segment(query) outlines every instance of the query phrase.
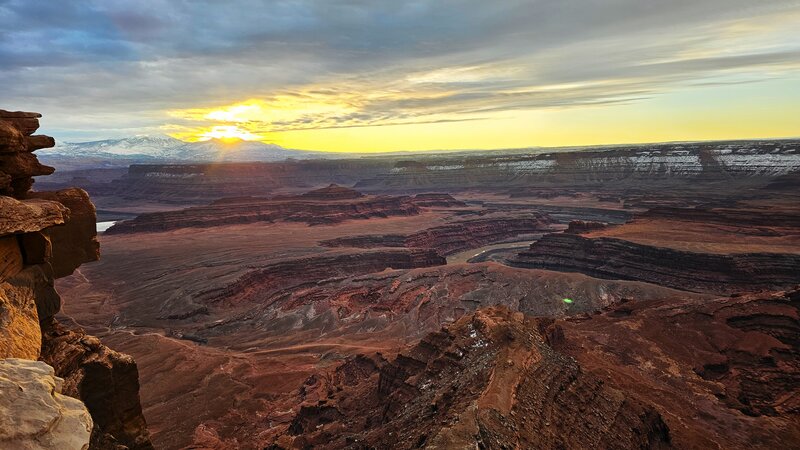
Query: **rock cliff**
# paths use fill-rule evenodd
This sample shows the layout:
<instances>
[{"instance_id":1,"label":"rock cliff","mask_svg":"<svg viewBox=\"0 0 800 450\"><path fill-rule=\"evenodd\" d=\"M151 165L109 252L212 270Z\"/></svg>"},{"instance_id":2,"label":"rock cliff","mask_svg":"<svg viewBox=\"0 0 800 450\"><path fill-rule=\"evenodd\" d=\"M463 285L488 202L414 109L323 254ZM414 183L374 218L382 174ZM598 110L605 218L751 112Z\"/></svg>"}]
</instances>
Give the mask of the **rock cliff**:
<instances>
[{"instance_id":1,"label":"rock cliff","mask_svg":"<svg viewBox=\"0 0 800 450\"><path fill-rule=\"evenodd\" d=\"M686 180L715 181L748 178L770 179L800 170L800 156L797 152L800 142L795 140L775 141L685 143L672 143L585 149L537 154L463 155L434 156L412 160L399 160L389 172L360 180L355 187L362 189L384 189L395 188L418 189L459 189L497 187L501 186L528 188L546 183L581 185L611 182L621 185L640 185L644 179L651 183Z\"/></svg>"},{"instance_id":2,"label":"rock cliff","mask_svg":"<svg viewBox=\"0 0 800 450\"><path fill-rule=\"evenodd\" d=\"M269 303L275 294L283 295L302 286L312 286L323 280L334 278L342 278L383 271L388 268L397 269L406 269L444 265L447 261L431 249L384 249L355 253L327 254L320 256L283 261L251 271L223 289L213 291L201 296L207 301L222 301L228 304L235 304L246 301Z\"/></svg>"},{"instance_id":3,"label":"rock cliff","mask_svg":"<svg viewBox=\"0 0 800 450\"><path fill-rule=\"evenodd\" d=\"M784 288L800 283L800 254L761 253L723 254L690 252L635 243L621 239L601 237L591 238L573 234L549 234L531 245L529 249L520 253L510 262L513 266L583 273L590 276L601 278L643 281L677 289L699 292L723 293Z\"/></svg>"},{"instance_id":4,"label":"rock cliff","mask_svg":"<svg viewBox=\"0 0 800 450\"><path fill-rule=\"evenodd\" d=\"M191 227L210 227L234 224L286 221L303 222L313 225L334 224L348 220L367 219L374 217L409 216L419 214L422 206L431 205L432 199L428 197L390 196L367 196L347 188L331 185L331 186L296 196L281 196L270 198L246 197L226 198L215 201L210 205L187 208L183 210L142 214L133 219L117 223L105 232L109 234L117 234L139 232L156 232ZM434 203L438 206L462 206L463 204L448 196L449 200L438 197Z\"/></svg>"},{"instance_id":5,"label":"rock cliff","mask_svg":"<svg viewBox=\"0 0 800 450\"><path fill-rule=\"evenodd\" d=\"M670 431L656 410L582 369L574 360L554 351L547 342L552 332L547 322L496 306L464 317L448 327L430 334L391 361L356 358L343 365L322 384L312 378L303 388L302 395L316 403L307 402L299 411L284 434L275 439L274 448L458 448L656 448L669 446Z\"/></svg>"},{"instance_id":6,"label":"rock cliff","mask_svg":"<svg viewBox=\"0 0 800 450\"><path fill-rule=\"evenodd\" d=\"M136 367L132 360L105 347L98 340L79 331L70 331L59 325L55 318L61 307L61 300L54 286L54 280L70 274L81 264L97 260L100 252L95 229L95 209L86 192L79 189L68 189L55 192L31 192L33 177L51 174L54 169L40 164L32 151L54 146L53 138L32 134L39 128L38 113L0 111L0 358L40 359L55 368L57 375L67 381L63 386L63 394L78 398L86 404L94 420L84 421L92 432L91 449L151 448L139 402ZM73 441L65 441L64 431L54 426L30 431L57 448L82 448L74 443L85 438L88 446L88 430L85 436L73 430ZM54 385L53 368L38 362L39 382ZM14 413L3 411L0 420L16 420ZM75 400L69 414L75 417ZM49 403L58 402L62 396L58 395ZM58 381L58 392L62 392L62 382ZM28 395L36 395L32 388Z\"/></svg>"},{"instance_id":7,"label":"rock cliff","mask_svg":"<svg viewBox=\"0 0 800 450\"><path fill-rule=\"evenodd\" d=\"M569 222L568 228L563 232L570 234L581 234L604 229L609 225L607 223L592 221L574 220Z\"/></svg>"},{"instance_id":8,"label":"rock cliff","mask_svg":"<svg viewBox=\"0 0 800 450\"><path fill-rule=\"evenodd\" d=\"M50 449L54 450L73 449L87 450L93 425L92 418L81 401L62 394L63 380L55 376L52 368L45 363L23 359L10 358L0 360L0 428L0 447L7 449Z\"/></svg>"},{"instance_id":9,"label":"rock cliff","mask_svg":"<svg viewBox=\"0 0 800 450\"><path fill-rule=\"evenodd\" d=\"M799 440L797 392L800 290L716 298L672 298L623 302L592 314L558 319L536 318L501 307L482 308L427 336L389 359L379 354L353 356L334 368L314 373L297 391L299 406L286 426L276 428L269 441L272 449L305 448L679 448L694 449L717 448L782 448Z\"/></svg>"},{"instance_id":10,"label":"rock cliff","mask_svg":"<svg viewBox=\"0 0 800 450\"><path fill-rule=\"evenodd\" d=\"M789 210L768 209L722 208L684 208L660 206L635 215L635 220L650 219L663 219L716 224L728 226L745 228L764 227L783 227L800 228L800 206L793 211Z\"/></svg>"},{"instance_id":11,"label":"rock cliff","mask_svg":"<svg viewBox=\"0 0 800 450\"><path fill-rule=\"evenodd\" d=\"M521 235L539 233L550 231L553 220L545 214L527 214L527 217L490 217L478 219L460 221L445 225L430 228L408 235L369 235L345 237L321 242L321 245L332 247L359 247L363 248L386 247L432 248L437 250L442 256L469 249L476 248L493 243L505 241Z\"/></svg>"}]
</instances>

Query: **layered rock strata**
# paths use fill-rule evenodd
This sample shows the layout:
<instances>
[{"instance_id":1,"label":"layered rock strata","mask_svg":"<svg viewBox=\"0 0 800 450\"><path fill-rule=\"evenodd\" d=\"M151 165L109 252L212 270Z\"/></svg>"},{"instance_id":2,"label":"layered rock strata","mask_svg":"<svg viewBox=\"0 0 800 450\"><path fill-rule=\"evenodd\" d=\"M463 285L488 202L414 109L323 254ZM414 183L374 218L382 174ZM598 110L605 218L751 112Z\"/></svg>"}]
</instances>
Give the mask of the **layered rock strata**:
<instances>
[{"instance_id":1,"label":"layered rock strata","mask_svg":"<svg viewBox=\"0 0 800 450\"><path fill-rule=\"evenodd\" d=\"M781 448L800 439L797 398L800 379L798 343L800 290L708 299L676 298L624 302L595 314L557 320L531 317L500 307L483 309L461 318L388 359L379 354L354 356L332 369L313 374L296 393L300 406L288 424L273 430L269 448L611 448L762 449Z\"/></svg>"},{"instance_id":2,"label":"layered rock strata","mask_svg":"<svg viewBox=\"0 0 800 450\"><path fill-rule=\"evenodd\" d=\"M676 220L702 223L707 224L716 224L743 228L766 227L771 228L775 227L800 228L800 207L793 211L789 210L764 209L700 208L656 207L635 215L635 220L657 219Z\"/></svg>"},{"instance_id":3,"label":"layered rock strata","mask_svg":"<svg viewBox=\"0 0 800 450\"><path fill-rule=\"evenodd\" d=\"M543 237L509 262L513 266L582 273L591 276L601 278L643 281L677 289L699 292L723 293L782 288L800 283L800 254L759 253L731 254L698 253L640 244L616 238L590 238L573 234L550 234Z\"/></svg>"},{"instance_id":4,"label":"layered rock strata","mask_svg":"<svg viewBox=\"0 0 800 450\"><path fill-rule=\"evenodd\" d=\"M301 396L319 401L302 406L285 432L274 440L273 448L465 448L654 448L669 446L670 431L656 410L584 370L573 360L553 350L547 342L552 332L546 322L498 307L482 310L460 319L451 326L430 334L391 361L356 358L346 363L321 383L314 377L302 389Z\"/></svg>"},{"instance_id":5,"label":"layered rock strata","mask_svg":"<svg viewBox=\"0 0 800 450\"><path fill-rule=\"evenodd\" d=\"M430 248L436 249L441 255L446 255L469 249L476 248L493 243L505 241L521 235L540 233L550 231L553 221L545 214L528 214L527 217L501 217L466 220L430 228L408 235L367 235L346 237L323 241L319 244L330 247L358 247L363 248L386 247Z\"/></svg>"},{"instance_id":6,"label":"layered rock strata","mask_svg":"<svg viewBox=\"0 0 800 450\"><path fill-rule=\"evenodd\" d=\"M800 290L783 291L702 300L679 299L627 302L588 319L575 319L559 322L562 336L555 346L560 352L574 357L583 368L597 374L622 390L652 404L661 414L669 428L674 447L692 449L720 448L741 449L766 449L791 447L800 440L800 327Z\"/></svg>"},{"instance_id":7,"label":"layered rock strata","mask_svg":"<svg viewBox=\"0 0 800 450\"><path fill-rule=\"evenodd\" d=\"M417 197L401 196L366 196L354 190L333 185L331 186L296 196L282 196L271 198L241 197L218 200L209 205L189 208L183 210L143 214L133 219L117 223L105 232L109 234L115 234L139 232L156 232L191 227L210 227L234 224L286 221L303 222L313 225L333 224L349 220L378 217L407 216L420 214L421 205L430 205L432 200L426 196L417 201ZM451 197L448 206L459 206L464 205ZM439 197L435 203L441 205L446 202Z\"/></svg>"},{"instance_id":8,"label":"layered rock strata","mask_svg":"<svg viewBox=\"0 0 800 450\"><path fill-rule=\"evenodd\" d=\"M355 186L360 189L458 189L479 188L548 186L553 184L580 186L614 182L618 185L641 186L643 181L651 184L693 181L714 182L745 178L770 179L800 170L800 140L774 141L675 143L607 147L598 149L588 148L576 150L536 154L467 155L439 155L413 160L404 159L397 161L391 171L358 182Z\"/></svg>"},{"instance_id":9,"label":"layered rock strata","mask_svg":"<svg viewBox=\"0 0 800 450\"><path fill-rule=\"evenodd\" d=\"M609 225L602 222L588 221L578 220L574 220L569 222L568 228L563 232L570 234L582 234L604 229Z\"/></svg>"},{"instance_id":10,"label":"layered rock strata","mask_svg":"<svg viewBox=\"0 0 800 450\"><path fill-rule=\"evenodd\" d=\"M53 146L55 141L51 137L32 135L38 128L38 113L0 111L0 358L42 359L55 369L59 377L66 379L63 392L86 403L94 419L94 428L89 420L86 436L74 431L74 439L88 441L88 431L93 430L91 448L151 448L138 399L138 376L130 358L116 353L104 346L95 338L66 330L54 318L61 308L61 299L53 286L55 279L71 274L81 264L97 260L100 252L95 229L95 209L86 192L79 189L68 189L56 192L30 192L34 177L52 173L53 169L39 164L32 151ZM82 448L73 441L54 444L61 432L52 427L37 430L37 439L51 441L56 448ZM61 343L60 335L76 335L75 344L69 348ZM135 429L139 430L135 444L125 437ZM103 409L95 406L100 398L114 407ZM100 372L99 365L106 368L109 376L88 376ZM93 343L90 347L83 348L77 345L77 341ZM51 380L53 370L43 363L38 364L47 368ZM62 384L59 380L57 392L61 392ZM0 420L12 420L5 415ZM123 445L112 442L117 438Z\"/></svg>"},{"instance_id":11,"label":"layered rock strata","mask_svg":"<svg viewBox=\"0 0 800 450\"><path fill-rule=\"evenodd\" d=\"M235 282L221 289L203 293L198 297L205 301L222 301L228 304L234 304L252 301L262 303L269 303L275 293L281 293L304 286L312 286L321 281L334 278L343 278L382 271L386 269L406 269L444 265L447 261L433 249L383 249L356 253L332 254L284 261L254 270L242 276Z\"/></svg>"}]
</instances>

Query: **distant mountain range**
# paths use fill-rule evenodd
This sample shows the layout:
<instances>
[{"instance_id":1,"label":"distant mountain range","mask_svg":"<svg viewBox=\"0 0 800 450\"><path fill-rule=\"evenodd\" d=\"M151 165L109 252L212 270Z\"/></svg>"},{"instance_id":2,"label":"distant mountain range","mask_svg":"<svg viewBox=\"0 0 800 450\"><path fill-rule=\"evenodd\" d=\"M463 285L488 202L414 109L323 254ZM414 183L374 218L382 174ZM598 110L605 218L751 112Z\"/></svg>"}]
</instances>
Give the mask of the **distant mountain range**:
<instances>
[{"instance_id":1,"label":"distant mountain range","mask_svg":"<svg viewBox=\"0 0 800 450\"><path fill-rule=\"evenodd\" d=\"M213 140L194 142L187 142L163 135L158 136L143 136L75 143L61 141L55 148L39 150L36 154L46 163L63 163L71 161L102 166L127 165L132 163L163 162L254 161L276 161L290 158L305 159L330 158L335 155L319 152L286 149L277 145L253 141L236 140L232 141Z\"/></svg>"}]
</instances>

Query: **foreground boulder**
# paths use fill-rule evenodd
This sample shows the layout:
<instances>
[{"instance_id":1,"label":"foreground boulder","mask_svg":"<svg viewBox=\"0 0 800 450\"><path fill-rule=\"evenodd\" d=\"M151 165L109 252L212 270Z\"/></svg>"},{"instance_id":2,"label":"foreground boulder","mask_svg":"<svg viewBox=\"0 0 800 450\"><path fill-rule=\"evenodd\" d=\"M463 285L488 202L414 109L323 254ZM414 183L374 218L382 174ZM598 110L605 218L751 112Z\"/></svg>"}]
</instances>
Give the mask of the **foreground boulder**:
<instances>
[{"instance_id":1,"label":"foreground boulder","mask_svg":"<svg viewBox=\"0 0 800 450\"><path fill-rule=\"evenodd\" d=\"M90 435L93 425L92 419L83 403L73 398L61 394L63 380L55 376L53 368L42 362L19 359L0 360L0 448L9 449L47 449L58 450L85 449L89 448Z\"/></svg>"}]
</instances>

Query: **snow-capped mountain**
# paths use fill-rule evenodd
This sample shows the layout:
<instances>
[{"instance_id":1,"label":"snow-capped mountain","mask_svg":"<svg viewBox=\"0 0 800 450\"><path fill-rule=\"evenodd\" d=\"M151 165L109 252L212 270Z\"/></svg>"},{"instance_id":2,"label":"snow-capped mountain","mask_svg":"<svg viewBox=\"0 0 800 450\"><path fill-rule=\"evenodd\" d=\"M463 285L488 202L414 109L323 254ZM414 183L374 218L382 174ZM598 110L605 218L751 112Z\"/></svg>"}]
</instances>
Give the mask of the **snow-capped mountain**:
<instances>
[{"instance_id":1,"label":"snow-capped mountain","mask_svg":"<svg viewBox=\"0 0 800 450\"><path fill-rule=\"evenodd\" d=\"M75 159L79 158L112 162L118 160L147 162L152 161L196 162L211 161L274 161L289 158L308 159L328 156L321 153L286 149L277 145L251 141L236 140L232 141L213 140L194 142L186 142L167 136L137 136L119 139L114 139L75 143L67 142L60 142L54 148L41 150L36 153L44 159Z\"/></svg>"}]
</instances>

